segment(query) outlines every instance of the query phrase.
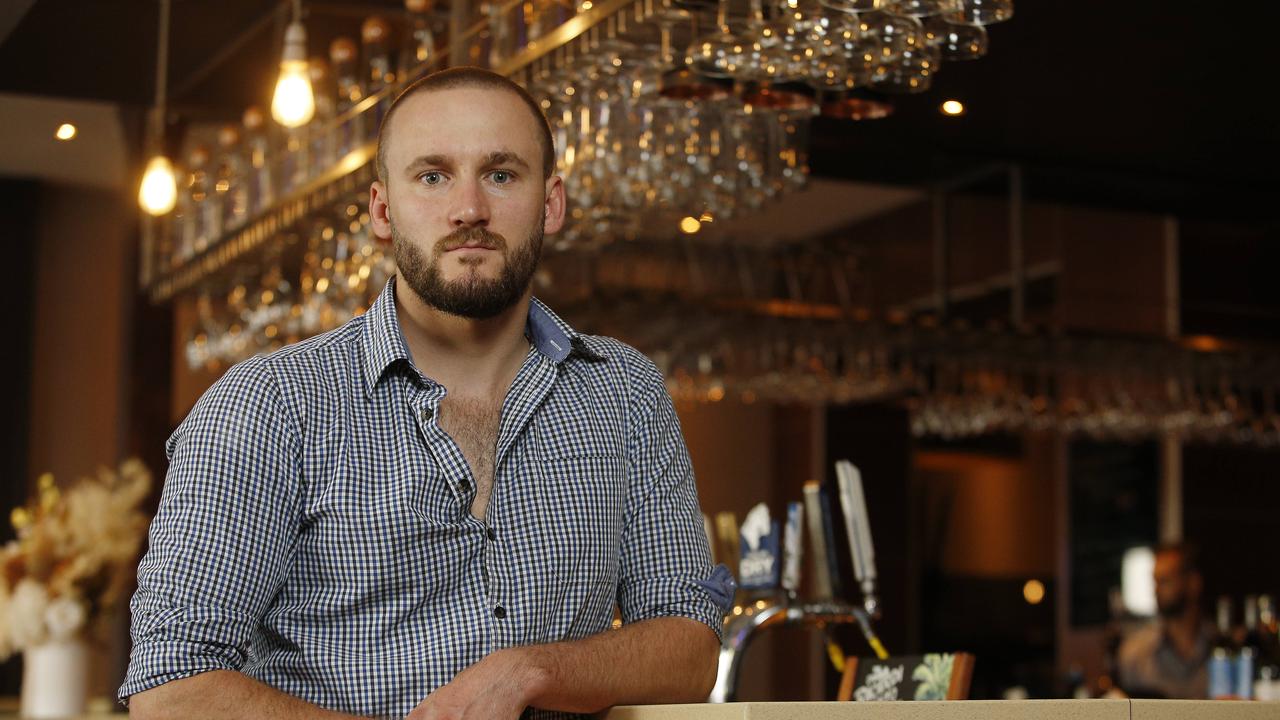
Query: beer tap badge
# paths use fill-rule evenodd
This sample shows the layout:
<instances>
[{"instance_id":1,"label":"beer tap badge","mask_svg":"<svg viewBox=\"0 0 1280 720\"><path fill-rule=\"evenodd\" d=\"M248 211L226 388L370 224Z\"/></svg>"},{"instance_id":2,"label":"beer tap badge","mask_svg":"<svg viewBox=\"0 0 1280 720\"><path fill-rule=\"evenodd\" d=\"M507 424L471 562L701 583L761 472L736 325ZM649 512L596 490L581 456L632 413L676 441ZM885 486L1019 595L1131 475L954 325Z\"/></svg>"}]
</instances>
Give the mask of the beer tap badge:
<instances>
[{"instance_id":1,"label":"beer tap badge","mask_svg":"<svg viewBox=\"0 0 1280 720\"><path fill-rule=\"evenodd\" d=\"M741 558L739 564L739 585L745 589L768 589L776 587L779 581L780 564L778 560L779 556L780 533L779 524L771 519L767 505L760 503L749 511L741 527Z\"/></svg>"}]
</instances>

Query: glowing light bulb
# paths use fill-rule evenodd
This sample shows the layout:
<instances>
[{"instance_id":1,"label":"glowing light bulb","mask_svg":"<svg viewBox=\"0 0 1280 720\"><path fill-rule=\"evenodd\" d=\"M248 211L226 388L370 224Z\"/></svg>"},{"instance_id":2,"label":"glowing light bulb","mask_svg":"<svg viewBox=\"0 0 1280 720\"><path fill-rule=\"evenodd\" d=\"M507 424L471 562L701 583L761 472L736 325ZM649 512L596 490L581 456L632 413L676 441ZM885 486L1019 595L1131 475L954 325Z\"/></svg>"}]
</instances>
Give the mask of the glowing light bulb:
<instances>
[{"instance_id":1,"label":"glowing light bulb","mask_svg":"<svg viewBox=\"0 0 1280 720\"><path fill-rule=\"evenodd\" d=\"M1034 579L1030 579L1024 584L1023 593L1025 601L1032 605L1036 605L1043 601L1045 597L1046 591L1045 587L1041 581Z\"/></svg>"},{"instance_id":2,"label":"glowing light bulb","mask_svg":"<svg viewBox=\"0 0 1280 720\"><path fill-rule=\"evenodd\" d=\"M965 110L965 106L960 101L954 100L947 100L941 104L941 109L944 114L952 116L958 116L964 114Z\"/></svg>"},{"instance_id":3,"label":"glowing light bulb","mask_svg":"<svg viewBox=\"0 0 1280 720\"><path fill-rule=\"evenodd\" d=\"M162 155L157 155L148 162L140 187L138 198L141 209L154 216L160 216L169 213L175 207L177 196L177 185L173 167L168 158Z\"/></svg>"},{"instance_id":4,"label":"glowing light bulb","mask_svg":"<svg viewBox=\"0 0 1280 720\"><path fill-rule=\"evenodd\" d=\"M55 133L55 137L60 140L65 141L71 140L76 136L77 130L75 125L68 123L62 123L57 129Z\"/></svg>"},{"instance_id":5,"label":"glowing light bulb","mask_svg":"<svg viewBox=\"0 0 1280 720\"><path fill-rule=\"evenodd\" d=\"M682 232L689 234L696 234L701 228L701 224L698 219L691 216L686 216L680 220L679 226Z\"/></svg>"},{"instance_id":6,"label":"glowing light bulb","mask_svg":"<svg viewBox=\"0 0 1280 720\"><path fill-rule=\"evenodd\" d=\"M286 29L284 50L280 68L280 73L274 92L271 109L273 118L281 125L290 128L300 127L311 120L315 111L315 101L305 54L306 42L305 30L300 22L293 22Z\"/></svg>"}]
</instances>

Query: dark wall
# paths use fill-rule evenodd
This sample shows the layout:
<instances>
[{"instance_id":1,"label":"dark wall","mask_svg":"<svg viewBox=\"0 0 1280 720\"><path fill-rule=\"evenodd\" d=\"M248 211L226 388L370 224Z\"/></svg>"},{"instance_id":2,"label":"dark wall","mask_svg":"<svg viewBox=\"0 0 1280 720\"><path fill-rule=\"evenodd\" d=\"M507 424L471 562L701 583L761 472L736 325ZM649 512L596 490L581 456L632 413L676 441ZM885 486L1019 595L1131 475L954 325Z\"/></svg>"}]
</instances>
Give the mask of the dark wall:
<instances>
[{"instance_id":1,"label":"dark wall","mask_svg":"<svg viewBox=\"0 0 1280 720\"><path fill-rule=\"evenodd\" d=\"M1073 627L1099 626L1109 620L1108 595L1111 588L1120 586L1123 554L1131 547L1155 544L1158 538L1158 515L1160 470L1158 448L1155 442L1127 443L1078 439L1070 443L1068 459L1070 532L1069 539L1071 572L1070 605L1070 622Z\"/></svg>"},{"instance_id":2,"label":"dark wall","mask_svg":"<svg viewBox=\"0 0 1280 720\"><path fill-rule=\"evenodd\" d=\"M1280 232L1260 224L1240 224L1185 222L1180 227L1180 266L1181 322L1183 334L1203 334L1274 341L1280 339L1280 283L1275 282L1275 269L1280 266Z\"/></svg>"},{"instance_id":3,"label":"dark wall","mask_svg":"<svg viewBox=\"0 0 1280 720\"><path fill-rule=\"evenodd\" d=\"M6 222L5 247L6 280L0 284L0 306L8 310L6 333L10 347L0 377L0 403L4 404L0 417L0 471L4 480L0 485L0 508L11 508L25 503L30 483L28 463L28 430L35 265L35 247L36 227L40 213L40 191L38 182L0 178L0 211ZM16 696L20 683L20 660L14 658L0 665L0 696ZM14 537L7 513L0 520L0 542L6 542Z\"/></svg>"},{"instance_id":4,"label":"dark wall","mask_svg":"<svg viewBox=\"0 0 1280 720\"><path fill-rule=\"evenodd\" d=\"M1211 603L1214 596L1225 594L1233 597L1235 618L1238 623L1242 595L1258 593L1280 594L1280 483L1276 480L1280 465L1280 451L1221 445L1192 444L1185 447L1183 453L1184 537L1201 547L1206 595Z\"/></svg>"}]
</instances>

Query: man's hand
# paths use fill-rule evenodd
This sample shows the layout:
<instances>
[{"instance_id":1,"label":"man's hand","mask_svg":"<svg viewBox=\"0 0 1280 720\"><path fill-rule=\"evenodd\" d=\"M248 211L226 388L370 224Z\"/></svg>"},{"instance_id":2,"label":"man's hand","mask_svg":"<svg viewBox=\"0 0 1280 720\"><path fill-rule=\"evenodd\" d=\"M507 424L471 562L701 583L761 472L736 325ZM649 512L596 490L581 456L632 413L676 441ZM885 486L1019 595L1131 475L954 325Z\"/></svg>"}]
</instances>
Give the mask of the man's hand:
<instances>
[{"instance_id":1,"label":"man's hand","mask_svg":"<svg viewBox=\"0 0 1280 720\"><path fill-rule=\"evenodd\" d=\"M519 648L513 648L496 652L458 674L454 679L431 694L412 711L405 720L516 720L539 692L544 679L541 670L529 663L521 660Z\"/></svg>"}]
</instances>

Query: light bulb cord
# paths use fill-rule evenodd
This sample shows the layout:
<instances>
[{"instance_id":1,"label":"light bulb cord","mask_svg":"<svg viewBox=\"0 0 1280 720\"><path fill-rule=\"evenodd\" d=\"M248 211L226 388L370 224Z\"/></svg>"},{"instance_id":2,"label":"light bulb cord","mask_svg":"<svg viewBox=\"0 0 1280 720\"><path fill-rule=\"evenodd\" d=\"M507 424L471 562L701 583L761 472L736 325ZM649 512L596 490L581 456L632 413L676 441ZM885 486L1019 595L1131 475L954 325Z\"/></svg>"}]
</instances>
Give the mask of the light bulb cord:
<instances>
[{"instance_id":1,"label":"light bulb cord","mask_svg":"<svg viewBox=\"0 0 1280 720\"><path fill-rule=\"evenodd\" d=\"M171 0L160 0L159 26L158 35L156 80L155 95L155 106L158 112L163 113L166 102L167 76L170 9Z\"/></svg>"}]
</instances>

